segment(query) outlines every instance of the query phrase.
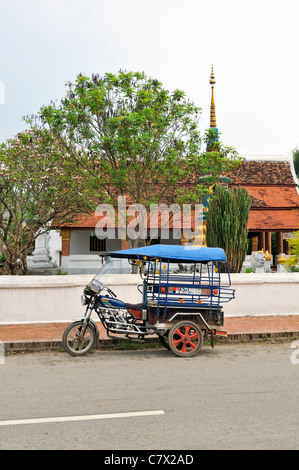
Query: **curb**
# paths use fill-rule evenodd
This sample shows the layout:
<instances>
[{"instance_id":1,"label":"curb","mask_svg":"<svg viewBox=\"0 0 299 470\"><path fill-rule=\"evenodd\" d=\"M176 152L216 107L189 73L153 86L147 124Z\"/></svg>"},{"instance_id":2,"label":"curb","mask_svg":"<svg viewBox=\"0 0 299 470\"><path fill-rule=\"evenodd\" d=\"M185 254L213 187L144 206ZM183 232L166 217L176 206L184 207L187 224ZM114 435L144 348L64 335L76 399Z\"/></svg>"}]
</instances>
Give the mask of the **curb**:
<instances>
[{"instance_id":1,"label":"curb","mask_svg":"<svg viewBox=\"0 0 299 470\"><path fill-rule=\"evenodd\" d=\"M297 339L299 336L299 331L292 332L246 333L229 334L225 337L218 337L214 340L216 345L225 344L259 343L279 343L288 342ZM64 351L61 340L41 340L31 341L22 340L18 341L4 341L5 353L28 352L41 351L60 350ZM117 345L123 344L125 341L129 346L130 342L124 339L112 339L108 338L108 339L99 340L98 346L93 349L105 350L109 349L110 350L116 349ZM149 338L143 343L139 344L139 348L142 349L145 344L159 344L158 338Z\"/></svg>"}]
</instances>

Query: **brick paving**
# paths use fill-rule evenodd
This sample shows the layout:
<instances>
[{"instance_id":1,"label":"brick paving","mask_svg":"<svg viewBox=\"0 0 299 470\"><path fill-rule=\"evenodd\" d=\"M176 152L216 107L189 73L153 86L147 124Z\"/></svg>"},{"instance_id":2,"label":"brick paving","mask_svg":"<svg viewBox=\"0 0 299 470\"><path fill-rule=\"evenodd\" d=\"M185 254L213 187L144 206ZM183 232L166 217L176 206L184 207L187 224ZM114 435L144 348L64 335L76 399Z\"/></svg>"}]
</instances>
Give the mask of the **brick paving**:
<instances>
[{"instance_id":1,"label":"brick paving","mask_svg":"<svg viewBox=\"0 0 299 470\"><path fill-rule=\"evenodd\" d=\"M299 332L299 315L280 315L274 316L256 316L234 317L225 318L224 326L223 328L230 334L239 334L270 333Z\"/></svg>"},{"instance_id":2,"label":"brick paving","mask_svg":"<svg viewBox=\"0 0 299 470\"><path fill-rule=\"evenodd\" d=\"M0 341L7 342L38 342L61 341L63 332L70 322L66 323L42 323L22 324L0 325ZM107 339L107 336L105 330L102 325L98 324L100 332L101 339Z\"/></svg>"},{"instance_id":3,"label":"brick paving","mask_svg":"<svg viewBox=\"0 0 299 470\"><path fill-rule=\"evenodd\" d=\"M286 315L284 316L263 316L229 317L225 318L223 329L228 332L228 336L249 335L270 335L288 334L299 335L299 315L290 316ZM62 335L64 330L69 323L33 323L31 324L22 324L0 325L0 340L8 345L21 343L32 344L61 342ZM109 340L104 329L100 323L98 323L101 341Z\"/></svg>"}]
</instances>

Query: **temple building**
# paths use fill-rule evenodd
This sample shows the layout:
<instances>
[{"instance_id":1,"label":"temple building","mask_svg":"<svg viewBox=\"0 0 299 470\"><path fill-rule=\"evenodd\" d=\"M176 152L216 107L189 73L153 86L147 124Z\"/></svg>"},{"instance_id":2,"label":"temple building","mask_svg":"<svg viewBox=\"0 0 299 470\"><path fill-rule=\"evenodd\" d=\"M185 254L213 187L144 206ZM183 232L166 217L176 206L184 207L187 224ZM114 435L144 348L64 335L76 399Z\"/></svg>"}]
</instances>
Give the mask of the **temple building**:
<instances>
[{"instance_id":1,"label":"temple building","mask_svg":"<svg viewBox=\"0 0 299 470\"><path fill-rule=\"evenodd\" d=\"M225 184L231 188L244 187L248 192L252 200L248 224L250 244L249 251L267 250L273 257L273 263L276 264L277 257L282 253L288 254L289 249L287 239L291 237L292 232L299 230L299 194L298 183L293 162L293 151L286 155L266 155L244 156L241 164L236 170L225 176ZM104 251L110 251L128 248L128 241L117 238L101 240L96 237L95 228L99 218L92 216L83 218L82 222L73 226L59 227L61 236L55 247L51 246L51 254L57 265L61 267L64 272L74 273L81 272L96 272L99 267L99 254ZM216 82L213 67L212 67L210 79L211 91L210 128L216 130L215 137L218 138L214 89ZM171 244L185 244L188 240L174 238L171 231L168 239L160 242ZM200 244L205 245L205 232Z\"/></svg>"},{"instance_id":2,"label":"temple building","mask_svg":"<svg viewBox=\"0 0 299 470\"><path fill-rule=\"evenodd\" d=\"M251 251L263 250L275 255L282 253L288 254L289 250L287 238L290 238L292 232L299 230L299 199L298 182L294 168L292 152L288 156L278 155L245 156L242 163L230 176L231 180L229 184L231 188L240 186L245 188L248 192L252 199L252 205L250 211L248 224L249 236L251 243Z\"/></svg>"},{"instance_id":3,"label":"temple building","mask_svg":"<svg viewBox=\"0 0 299 470\"><path fill-rule=\"evenodd\" d=\"M248 226L250 243L249 250L254 251L262 250L267 251L274 256L274 265L278 256L282 253L288 254L289 250L287 239L291 237L293 232L299 229L299 189L293 159L293 151L286 155L250 155L244 156L241 165L227 176L229 178L228 187L232 189L240 186L245 188L251 197L252 201L249 217ZM210 128L215 128L217 131L214 88L216 82L214 72L212 67L210 82L212 89L211 95Z\"/></svg>"}]
</instances>

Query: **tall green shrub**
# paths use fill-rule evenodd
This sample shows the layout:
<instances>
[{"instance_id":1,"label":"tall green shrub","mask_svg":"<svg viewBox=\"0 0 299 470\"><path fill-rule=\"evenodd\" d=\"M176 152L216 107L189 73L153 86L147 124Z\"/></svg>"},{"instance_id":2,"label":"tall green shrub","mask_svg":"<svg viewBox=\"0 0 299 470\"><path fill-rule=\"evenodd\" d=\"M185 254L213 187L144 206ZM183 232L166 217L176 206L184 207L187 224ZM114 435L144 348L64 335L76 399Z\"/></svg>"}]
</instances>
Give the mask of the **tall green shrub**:
<instances>
[{"instance_id":1,"label":"tall green shrub","mask_svg":"<svg viewBox=\"0 0 299 470\"><path fill-rule=\"evenodd\" d=\"M293 154L293 158L295 171L298 179L299 177L299 150L295 150Z\"/></svg>"},{"instance_id":2,"label":"tall green shrub","mask_svg":"<svg viewBox=\"0 0 299 470\"><path fill-rule=\"evenodd\" d=\"M246 255L247 247L248 224L249 212L251 205L251 198L248 193L244 188L239 188L235 190L227 189L219 183L216 188L209 205L209 210L207 214L207 246L224 248L227 258L230 272L240 272Z\"/></svg>"}]
</instances>

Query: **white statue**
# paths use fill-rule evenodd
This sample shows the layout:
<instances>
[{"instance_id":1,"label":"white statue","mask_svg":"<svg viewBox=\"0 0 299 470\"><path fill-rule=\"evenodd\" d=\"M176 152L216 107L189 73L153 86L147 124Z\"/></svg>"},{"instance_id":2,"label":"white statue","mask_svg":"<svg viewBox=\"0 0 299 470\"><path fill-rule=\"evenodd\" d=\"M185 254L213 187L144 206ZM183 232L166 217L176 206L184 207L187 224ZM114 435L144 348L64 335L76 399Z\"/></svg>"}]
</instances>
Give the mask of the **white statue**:
<instances>
[{"instance_id":1,"label":"white statue","mask_svg":"<svg viewBox=\"0 0 299 470\"><path fill-rule=\"evenodd\" d=\"M255 273L265 273L266 269L266 259L265 255L263 251L258 251L255 258Z\"/></svg>"}]
</instances>

